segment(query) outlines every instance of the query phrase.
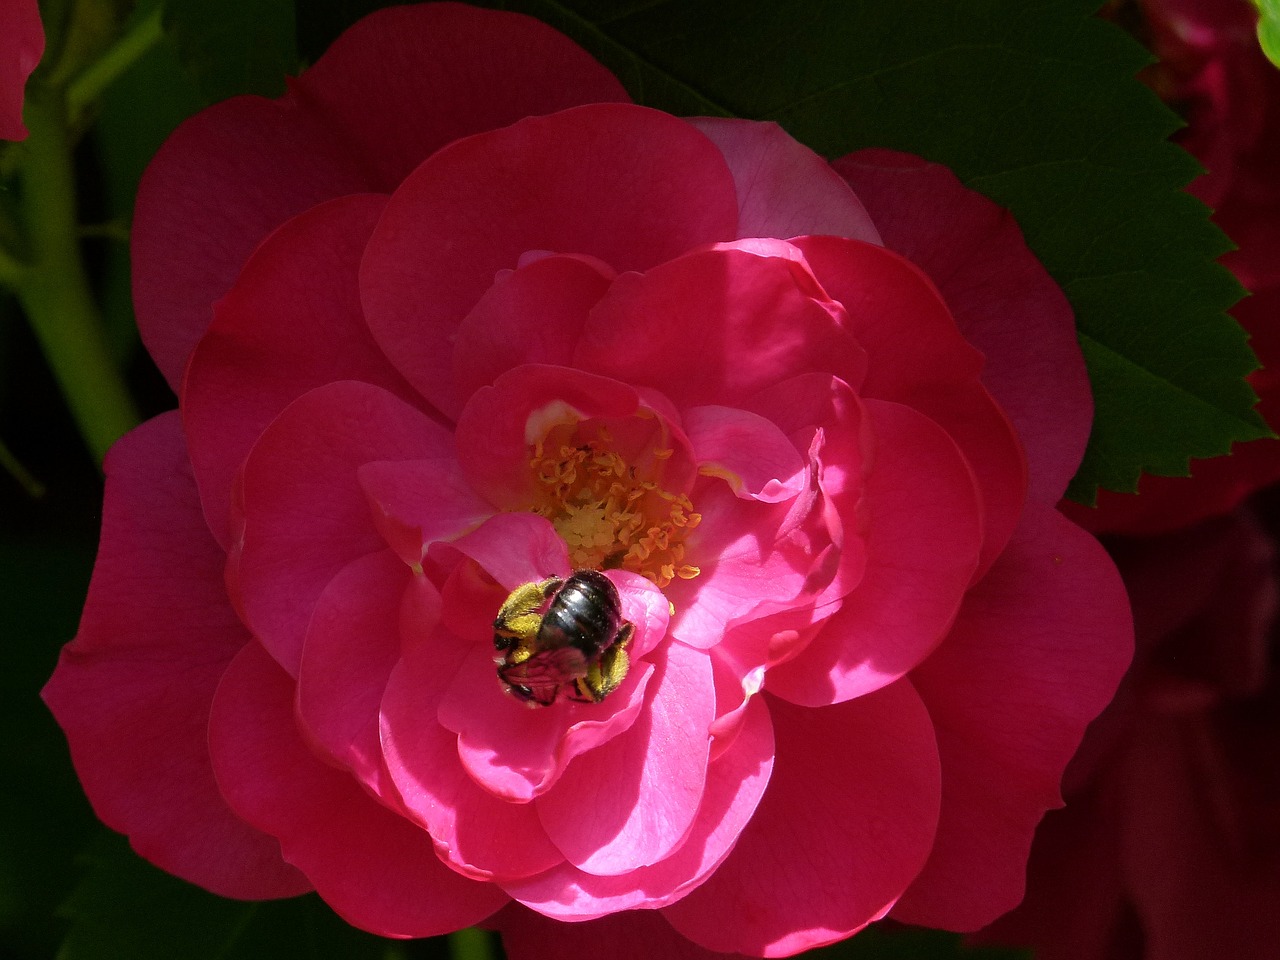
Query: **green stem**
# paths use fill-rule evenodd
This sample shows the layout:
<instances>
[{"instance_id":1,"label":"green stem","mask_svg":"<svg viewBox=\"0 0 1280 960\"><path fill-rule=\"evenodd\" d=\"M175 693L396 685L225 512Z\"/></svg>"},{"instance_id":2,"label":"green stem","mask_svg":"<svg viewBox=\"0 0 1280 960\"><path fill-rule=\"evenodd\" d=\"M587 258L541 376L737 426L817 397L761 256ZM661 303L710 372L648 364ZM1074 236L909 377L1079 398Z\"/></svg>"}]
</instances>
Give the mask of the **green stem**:
<instances>
[{"instance_id":1,"label":"green stem","mask_svg":"<svg viewBox=\"0 0 1280 960\"><path fill-rule=\"evenodd\" d=\"M112 442L138 422L137 412L112 358L83 267L78 242L73 163L61 90L36 83L28 84L25 118L30 132L20 165L23 217L29 235L31 256L17 277L16 292L89 449L99 463Z\"/></svg>"},{"instance_id":2,"label":"green stem","mask_svg":"<svg viewBox=\"0 0 1280 960\"><path fill-rule=\"evenodd\" d=\"M109 85L158 42L163 36L161 8L158 7L139 20L94 62L76 76L67 86L66 95L67 114L74 122L88 106L95 102Z\"/></svg>"},{"instance_id":3,"label":"green stem","mask_svg":"<svg viewBox=\"0 0 1280 960\"><path fill-rule=\"evenodd\" d=\"M15 290L21 278L23 269L21 261L7 250L0 246L0 284Z\"/></svg>"},{"instance_id":4,"label":"green stem","mask_svg":"<svg viewBox=\"0 0 1280 960\"><path fill-rule=\"evenodd\" d=\"M452 960L492 960L493 956L490 944L490 934L486 931L472 926L455 932L448 936L449 949Z\"/></svg>"},{"instance_id":5,"label":"green stem","mask_svg":"<svg viewBox=\"0 0 1280 960\"><path fill-rule=\"evenodd\" d=\"M10 474L23 488L27 495L34 499L41 499L47 493L44 485L15 457L4 443L0 440L0 466Z\"/></svg>"}]
</instances>

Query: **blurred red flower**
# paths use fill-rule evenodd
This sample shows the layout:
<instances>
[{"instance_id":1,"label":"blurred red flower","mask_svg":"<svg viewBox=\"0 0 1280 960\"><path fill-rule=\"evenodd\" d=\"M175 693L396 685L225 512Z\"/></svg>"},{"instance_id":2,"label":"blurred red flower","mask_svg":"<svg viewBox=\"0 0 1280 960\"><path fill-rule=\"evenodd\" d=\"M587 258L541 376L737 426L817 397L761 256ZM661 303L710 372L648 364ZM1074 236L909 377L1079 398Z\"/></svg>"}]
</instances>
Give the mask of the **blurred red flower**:
<instances>
[{"instance_id":1,"label":"blurred red flower","mask_svg":"<svg viewBox=\"0 0 1280 960\"><path fill-rule=\"evenodd\" d=\"M28 132L23 122L22 113L26 81L39 62L44 50L45 38L36 0L6 0L0 7L0 140L24 140Z\"/></svg>"}]
</instances>

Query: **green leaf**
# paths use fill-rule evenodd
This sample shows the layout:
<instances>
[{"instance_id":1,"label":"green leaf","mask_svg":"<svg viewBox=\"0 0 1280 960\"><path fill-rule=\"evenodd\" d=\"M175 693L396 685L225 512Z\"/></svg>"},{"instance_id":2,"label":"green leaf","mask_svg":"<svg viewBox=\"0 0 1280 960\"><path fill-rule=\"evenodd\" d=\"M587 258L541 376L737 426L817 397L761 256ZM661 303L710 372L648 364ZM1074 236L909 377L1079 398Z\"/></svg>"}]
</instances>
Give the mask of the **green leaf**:
<instances>
[{"instance_id":1,"label":"green leaf","mask_svg":"<svg viewBox=\"0 0 1280 960\"><path fill-rule=\"evenodd\" d=\"M286 0L166 0L164 16L165 31L175 40L184 68L197 86L204 103L212 103L238 94L253 93L274 97L284 93L284 76L298 72L293 2Z\"/></svg>"},{"instance_id":2,"label":"green leaf","mask_svg":"<svg viewBox=\"0 0 1280 960\"><path fill-rule=\"evenodd\" d=\"M1258 9L1260 17L1257 29L1258 38L1263 52L1273 64L1280 68L1280 0L1253 0L1254 4Z\"/></svg>"},{"instance_id":3,"label":"green leaf","mask_svg":"<svg viewBox=\"0 0 1280 960\"><path fill-rule=\"evenodd\" d=\"M1224 454L1232 442L1270 435L1244 377L1256 364L1241 328L1224 314L1242 292L1228 272L1211 261L1230 247L1200 204L1180 191L1200 170L1187 154L1165 141L1180 121L1132 76L1150 56L1118 28L1091 16L1097 0L976 0L951 4L928 0L863 3L739 0L730 16L713 0L615 3L602 0L526 0L498 5L529 12L572 36L617 73L640 102L676 113L718 113L778 121L798 138L831 158L870 145L906 150L950 166L967 184L1012 210L1034 250L1071 299L1095 387L1096 421L1089 448L1070 492L1090 502L1098 485L1130 491L1142 471L1185 474L1188 458Z\"/></svg>"},{"instance_id":4,"label":"green leaf","mask_svg":"<svg viewBox=\"0 0 1280 960\"><path fill-rule=\"evenodd\" d=\"M353 23L375 10L397 4L395 0L294 0L297 11L297 39L300 55L305 63L314 63L343 31Z\"/></svg>"}]
</instances>

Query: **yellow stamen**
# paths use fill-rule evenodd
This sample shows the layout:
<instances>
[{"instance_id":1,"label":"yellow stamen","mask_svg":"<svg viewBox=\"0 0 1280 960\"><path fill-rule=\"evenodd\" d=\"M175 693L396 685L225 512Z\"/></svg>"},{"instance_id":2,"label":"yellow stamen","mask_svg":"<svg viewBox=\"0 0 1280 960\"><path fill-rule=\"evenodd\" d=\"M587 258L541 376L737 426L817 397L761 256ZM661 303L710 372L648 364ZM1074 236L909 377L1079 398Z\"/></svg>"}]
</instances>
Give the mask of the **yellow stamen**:
<instances>
[{"instance_id":1,"label":"yellow stamen","mask_svg":"<svg viewBox=\"0 0 1280 960\"><path fill-rule=\"evenodd\" d=\"M676 579L690 579L699 575L699 567L684 562L684 537L702 521L688 497L662 488L656 480L642 476L615 451L607 431L601 429L595 439L582 442L580 438L556 429L564 443L546 437L531 443L530 469L536 481L537 492L532 511L549 518L568 547L572 568L615 568L637 572L663 588ZM672 448L653 451L654 462L661 465L674 456Z\"/></svg>"}]
</instances>

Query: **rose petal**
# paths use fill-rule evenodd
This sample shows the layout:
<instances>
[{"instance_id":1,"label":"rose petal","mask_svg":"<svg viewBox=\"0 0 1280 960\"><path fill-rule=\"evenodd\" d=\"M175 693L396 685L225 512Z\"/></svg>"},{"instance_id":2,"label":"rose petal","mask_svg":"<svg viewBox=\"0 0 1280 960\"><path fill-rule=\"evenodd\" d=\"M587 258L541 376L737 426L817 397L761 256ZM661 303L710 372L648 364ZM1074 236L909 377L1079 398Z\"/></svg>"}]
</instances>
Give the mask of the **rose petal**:
<instances>
[{"instance_id":1,"label":"rose petal","mask_svg":"<svg viewBox=\"0 0 1280 960\"><path fill-rule=\"evenodd\" d=\"M308 629L299 670L296 707L304 736L349 770L375 794L385 796L388 790L379 737L379 708L388 679L401 654L401 629L406 605L411 609L408 626L417 634L430 634L439 616L440 598L434 587L421 574L415 576L391 551L381 551L353 561L329 581L317 601Z\"/></svg>"},{"instance_id":2,"label":"rose petal","mask_svg":"<svg viewBox=\"0 0 1280 960\"><path fill-rule=\"evenodd\" d=\"M443 457L451 447L449 436L439 425L381 388L353 381L339 381L308 392L284 410L258 440L245 464L241 480L243 506L235 556L238 561L231 578L240 598L243 615L256 636L290 673L296 675L305 632L314 604L329 580L351 560L384 548L356 474L362 464L399 457L407 460Z\"/></svg>"},{"instance_id":3,"label":"rose petal","mask_svg":"<svg viewBox=\"0 0 1280 960\"><path fill-rule=\"evenodd\" d=\"M767 418L795 441L811 437L817 428L824 432L820 456L824 467L821 483L822 489L835 496L857 497L870 438L864 427L865 416L859 397L847 383L828 374L814 372L797 376L766 387L747 401L745 408Z\"/></svg>"},{"instance_id":4,"label":"rose petal","mask_svg":"<svg viewBox=\"0 0 1280 960\"><path fill-rule=\"evenodd\" d=\"M465 659L441 700L438 714L440 725L458 735L458 755L466 772L483 788L501 799L525 804L553 787L572 758L603 745L632 726L640 712L653 667L643 662L632 664L621 686L599 705L565 702L543 709L519 701L504 689L496 674L492 644L478 645Z\"/></svg>"},{"instance_id":5,"label":"rose petal","mask_svg":"<svg viewBox=\"0 0 1280 960\"><path fill-rule=\"evenodd\" d=\"M977 377L983 366L982 356L966 341L934 285L917 267L889 250L822 236L795 240L829 293L845 306L850 328L868 353L868 373L858 393L864 398L886 399L916 408L946 429L960 447L976 477L983 506L984 536L978 576L987 569L1003 549L1018 521L1027 490L1027 468L1021 443L1010 422Z\"/></svg>"},{"instance_id":6,"label":"rose petal","mask_svg":"<svg viewBox=\"0 0 1280 960\"><path fill-rule=\"evenodd\" d=\"M1013 907L1023 897L1024 871L1034 830L1046 810L1060 805L1059 780L1087 725L1109 701L1132 656L1132 625L1123 585L1110 558L1097 541L1051 509L1032 503L1004 555L969 595L946 642L911 675L935 722L943 764L943 805L938 838L928 864L894 910L895 919L950 929L976 929Z\"/></svg>"},{"instance_id":7,"label":"rose petal","mask_svg":"<svg viewBox=\"0 0 1280 960\"><path fill-rule=\"evenodd\" d=\"M724 478L736 496L774 503L792 499L805 488L807 480L807 465L793 443L769 420L747 411L721 406L710 405L691 408L684 413L683 426L693 447L700 474Z\"/></svg>"},{"instance_id":8,"label":"rose petal","mask_svg":"<svg viewBox=\"0 0 1280 960\"><path fill-rule=\"evenodd\" d=\"M1092 424L1092 397L1070 307L1062 291L1028 248L1012 216L983 196L963 186L950 170L908 154L876 149L860 151L834 162L835 167L850 183L868 209L887 246L914 262L936 283L966 338L989 358L981 378L1015 426L1027 449L1031 496L1045 503L1057 502L1080 463Z\"/></svg>"},{"instance_id":9,"label":"rose petal","mask_svg":"<svg viewBox=\"0 0 1280 960\"><path fill-rule=\"evenodd\" d=\"M427 642L411 645L392 672L381 706L381 736L386 763L408 813L429 831L441 856L464 874L486 879L497 877L507 879L540 873L563 861L563 856L548 839L531 804L510 803L479 787L465 772L458 758L457 735L438 724L439 701L474 644L438 631Z\"/></svg>"},{"instance_id":10,"label":"rose petal","mask_svg":"<svg viewBox=\"0 0 1280 960\"><path fill-rule=\"evenodd\" d=\"M547 114L582 104L630 101L619 80L564 34L531 17L508 11L486 10L456 2L391 7L368 14L342 33L315 65L293 84L296 98L325 117L326 124L342 133L382 190L402 181L422 160L457 139L506 126L526 117Z\"/></svg>"},{"instance_id":11,"label":"rose petal","mask_svg":"<svg viewBox=\"0 0 1280 960\"><path fill-rule=\"evenodd\" d=\"M160 148L139 183L130 239L134 304L142 341L173 390L179 393L188 358L213 319L213 305L229 290L239 271L259 242L284 221L327 199L377 189L320 118L296 107L291 94L279 101L243 96L219 103L183 122Z\"/></svg>"},{"instance_id":12,"label":"rose petal","mask_svg":"<svg viewBox=\"0 0 1280 960\"><path fill-rule=\"evenodd\" d=\"M429 552L433 559L458 553L471 559L508 593L522 585L555 576L565 578L571 573L566 548L549 521L532 513L501 513L491 517L477 529L455 540L435 545ZM498 612L496 608L485 616L486 630L492 635L492 618Z\"/></svg>"},{"instance_id":13,"label":"rose petal","mask_svg":"<svg viewBox=\"0 0 1280 960\"><path fill-rule=\"evenodd\" d=\"M321 762L304 746L293 720L293 685L287 673L256 643L245 645L227 670L215 696L209 731L209 743L219 784L230 804L246 819L279 838L284 855L307 875L327 903L347 921L383 936L418 937L439 935L479 921L500 907L507 898L498 887L462 877L439 862L428 834L370 798L352 779Z\"/></svg>"},{"instance_id":14,"label":"rose petal","mask_svg":"<svg viewBox=\"0 0 1280 960\"><path fill-rule=\"evenodd\" d=\"M703 650L721 642L727 627L788 609L805 608L826 587L836 572L839 556L811 479L811 487L791 503L771 504L741 500L720 483L696 490L693 499L704 519L686 542L686 558L699 566L697 578L673 581L664 591L674 607L672 635Z\"/></svg>"},{"instance_id":15,"label":"rose petal","mask_svg":"<svg viewBox=\"0 0 1280 960\"><path fill-rule=\"evenodd\" d=\"M209 710L220 677L236 652L251 639L226 600L220 577L224 557L205 528L176 412L154 418L119 441L108 454L102 540L79 632L62 653L57 670L41 694L67 734L76 771L99 819L129 836L137 853L168 871L224 896L255 899L291 896L311 889L307 879L282 861L277 841L240 820L228 807L215 782L207 745Z\"/></svg>"},{"instance_id":16,"label":"rose petal","mask_svg":"<svg viewBox=\"0 0 1280 960\"><path fill-rule=\"evenodd\" d=\"M630 729L611 743L609 749L582 754L564 771L555 787L536 801L539 817L548 835L569 861L586 872L606 876L619 875L656 862L670 854L688 833L703 797L708 760L709 726L714 717L714 697L710 661L704 653L671 641L653 661L658 668L646 706Z\"/></svg>"},{"instance_id":17,"label":"rose petal","mask_svg":"<svg viewBox=\"0 0 1280 960\"><path fill-rule=\"evenodd\" d=\"M805 235L836 235L880 244L880 236L865 208L849 186L823 158L792 138L777 124L726 118L697 117L686 120L717 144L733 172L739 203L739 236L788 238Z\"/></svg>"},{"instance_id":18,"label":"rose petal","mask_svg":"<svg viewBox=\"0 0 1280 960\"><path fill-rule=\"evenodd\" d=\"M862 580L799 656L771 670L766 684L771 692L797 703L813 706L850 699L887 685L917 665L941 642L960 607L978 559L981 514L967 466L951 438L929 419L905 406L869 399L864 404L875 440L873 464L865 479L859 520L865 525L866 565Z\"/></svg>"},{"instance_id":19,"label":"rose petal","mask_svg":"<svg viewBox=\"0 0 1280 960\"><path fill-rule=\"evenodd\" d=\"M212 319L208 308L230 287L240 268L259 241L285 220L320 202L350 193L390 191L413 167L446 143L538 114L581 104L629 99L616 79L565 36L530 17L442 2L380 10L358 21L277 101L241 96L214 106L183 123L158 152L140 184L132 231L133 290L143 341L176 392L190 352Z\"/></svg>"},{"instance_id":20,"label":"rose petal","mask_svg":"<svg viewBox=\"0 0 1280 960\"><path fill-rule=\"evenodd\" d=\"M507 128L453 142L423 163L395 193L367 250L361 271L362 297L374 336L409 381L447 415L456 417L466 399L452 379L453 340L461 320L493 283L496 272L515 267L527 251L588 254L620 271L648 269L700 244L728 239L735 234L737 215L732 179L716 146L681 120L640 106L599 104L523 120Z\"/></svg>"},{"instance_id":21,"label":"rose petal","mask_svg":"<svg viewBox=\"0 0 1280 960\"><path fill-rule=\"evenodd\" d=\"M657 647L667 637L670 614L670 606L665 594L644 576L623 570L610 570L605 573L618 589L624 619L630 621L635 629L628 649L633 660L641 658Z\"/></svg>"},{"instance_id":22,"label":"rose petal","mask_svg":"<svg viewBox=\"0 0 1280 960\"><path fill-rule=\"evenodd\" d=\"M453 373L460 397L469 397L507 371L525 364L569 365L589 311L604 294L615 274L606 265L585 256L545 256L498 278L463 319L456 334Z\"/></svg>"},{"instance_id":23,"label":"rose petal","mask_svg":"<svg viewBox=\"0 0 1280 960\"><path fill-rule=\"evenodd\" d=\"M840 304L832 303L790 247L788 256L760 254L745 241L690 253L645 272L620 275L590 315L574 365L627 383L657 388L681 409L702 404L741 406L744 399L764 388L801 372L828 371L855 385L861 382L866 355L846 330Z\"/></svg>"},{"instance_id":24,"label":"rose petal","mask_svg":"<svg viewBox=\"0 0 1280 960\"><path fill-rule=\"evenodd\" d=\"M745 706L742 722L732 745L707 767L707 787L692 828L677 850L657 863L616 876L595 876L565 863L537 876L502 884L512 896L548 916L574 920L640 906L653 907L675 901L723 861L754 812L768 782L773 765L774 741L768 711L762 700L753 697Z\"/></svg>"},{"instance_id":25,"label":"rose petal","mask_svg":"<svg viewBox=\"0 0 1280 960\"><path fill-rule=\"evenodd\" d=\"M866 561L865 531L856 520L863 497L864 474L870 462L873 437L862 403L846 383L828 375L816 373L798 376L763 391L750 399L748 408L767 417L799 443L807 437L811 456L817 463L817 483L825 501L823 509L833 542L839 547L839 569L818 600L829 604L845 596L863 577Z\"/></svg>"},{"instance_id":26,"label":"rose petal","mask_svg":"<svg viewBox=\"0 0 1280 960\"><path fill-rule=\"evenodd\" d=\"M818 710L798 708L772 698L768 701L777 739L777 759L768 792L728 858L705 883L662 912L678 931L711 950L735 950L755 956L785 956L843 938L883 915L923 865L932 844L938 816L940 790L938 757L928 713L906 680L857 699Z\"/></svg>"},{"instance_id":27,"label":"rose petal","mask_svg":"<svg viewBox=\"0 0 1280 960\"><path fill-rule=\"evenodd\" d=\"M373 343L359 306L356 272L363 247L385 203L385 197L365 193L322 204L288 221L269 236L249 259L232 289L214 308L212 325L195 350L182 387L183 420L205 512L213 532L225 549L229 544L229 509L233 479L258 436L287 405L307 391L335 380L352 379L380 386L413 403L415 396Z\"/></svg>"},{"instance_id":28,"label":"rose petal","mask_svg":"<svg viewBox=\"0 0 1280 960\"><path fill-rule=\"evenodd\" d=\"M465 535L493 515L493 508L475 494L465 480L456 459L450 457L432 460L377 461L362 465L357 472L360 485L368 497L373 519L385 540L405 563L411 566L421 564L431 544Z\"/></svg>"}]
</instances>

